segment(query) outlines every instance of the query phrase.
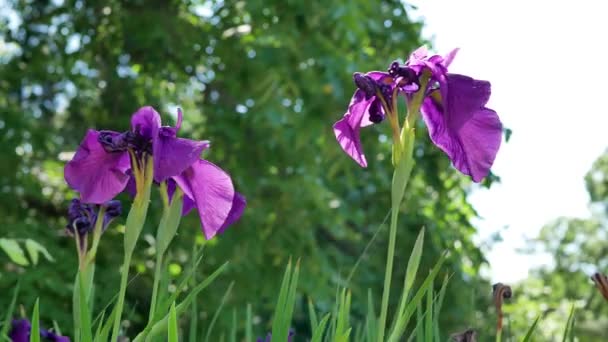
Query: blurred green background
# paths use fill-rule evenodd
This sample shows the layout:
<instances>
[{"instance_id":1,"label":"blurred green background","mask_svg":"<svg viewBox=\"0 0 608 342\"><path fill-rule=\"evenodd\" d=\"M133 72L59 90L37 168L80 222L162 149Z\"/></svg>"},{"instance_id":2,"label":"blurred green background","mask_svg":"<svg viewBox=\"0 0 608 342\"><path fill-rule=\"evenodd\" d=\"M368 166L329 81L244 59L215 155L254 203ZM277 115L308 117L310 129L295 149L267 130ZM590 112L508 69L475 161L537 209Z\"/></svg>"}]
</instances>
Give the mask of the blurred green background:
<instances>
[{"instance_id":1,"label":"blurred green background","mask_svg":"<svg viewBox=\"0 0 608 342\"><path fill-rule=\"evenodd\" d=\"M247 303L252 303L258 336L268 330L283 270L289 258L301 258L302 273L293 327L304 336L308 330L306 305L309 297L320 312L332 309L336 291L388 213L391 172L388 124L366 129L363 140L370 166L364 170L343 154L334 137L331 125L343 115L354 89L352 72L384 69L393 59L403 59L423 42L419 36L423 23L410 20L410 7L401 1L158 1L56 1L0 1L0 237L36 240L46 247L56 261L41 260L37 265L19 266L0 253L0 307L7 307L13 286L21 279L20 305L29 310L37 297L41 297L42 319L48 327L54 319L64 331L71 331L71 290L77 262L74 242L63 233L67 203L75 194L65 187L62 170L68 154L76 149L87 128L127 130L130 115L142 105L153 105L161 114L166 124L173 123L177 105L183 108L185 116L181 136L212 140L212 149L204 156L231 173L237 189L249 199L243 219L218 238L206 243L204 259L197 276L200 280L228 259L232 266L199 297L199 327L206 328L230 282L235 284L215 331L219 335L232 324L232 309L243 322ZM424 126L420 126L416 153L417 163L405 200L399 229L394 293L400 287L407 258L419 229L426 226L427 236L420 276L424 276L444 249L452 252L443 273L451 276L442 317L442 331L447 334L474 326L487 338L494 325L490 283L478 274L486 259L473 241L475 211L467 201L470 181L452 170L448 159L429 142ZM140 274L127 289L128 332L134 333L146 320L153 273L154 231L160 215L152 209L131 272ZM381 232L352 279L354 321L363 320L368 289L381 298L387 235ZM115 224L103 237L97 263L96 307L104 306L118 289L123 236ZM557 255L571 243L588 252L590 261L602 256L605 249L574 238L572 232L579 229L598 230L605 215L590 223L564 219L547 228L540 242ZM561 291L542 292L535 302L546 302L549 308L571 298L591 296L591 305L600 305L599 298L586 281L571 286L567 274L540 272L531 287L540 288L558 281ZM195 213L185 219L171 248L169 269L176 280L190 260L194 241L204 242ZM509 320L513 326L530 324L526 316L541 309L526 301L512 310L523 310ZM606 198L606 176L599 183L590 175L589 188L599 204ZM559 267L586 267L564 257ZM608 173L607 161L598 163L596 172ZM483 185L488 186L499 178L492 175ZM153 209L160 207L156 192ZM597 322L597 314L584 319ZM122 202L128 208L128 196Z\"/></svg>"}]
</instances>

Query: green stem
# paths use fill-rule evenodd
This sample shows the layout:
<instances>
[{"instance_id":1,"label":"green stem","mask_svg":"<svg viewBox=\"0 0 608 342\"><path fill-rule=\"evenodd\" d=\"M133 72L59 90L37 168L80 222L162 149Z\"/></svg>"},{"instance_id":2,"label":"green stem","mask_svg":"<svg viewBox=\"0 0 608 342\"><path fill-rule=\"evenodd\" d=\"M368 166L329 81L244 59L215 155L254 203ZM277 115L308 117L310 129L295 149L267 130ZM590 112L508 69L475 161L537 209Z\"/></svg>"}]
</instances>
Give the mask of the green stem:
<instances>
[{"instance_id":1,"label":"green stem","mask_svg":"<svg viewBox=\"0 0 608 342\"><path fill-rule=\"evenodd\" d=\"M153 321L155 315L156 303L157 303L158 289L161 276L163 255L159 253L157 255L155 269L152 297L151 300L151 304L148 323L151 324Z\"/></svg>"},{"instance_id":2,"label":"green stem","mask_svg":"<svg viewBox=\"0 0 608 342\"><path fill-rule=\"evenodd\" d=\"M118 337L122 313L123 309L129 271L129 267L131 259L132 254L128 252L125 256L123 264L123 268L121 276L120 288L118 298L116 316L115 314L111 341L116 341Z\"/></svg>"},{"instance_id":3,"label":"green stem","mask_svg":"<svg viewBox=\"0 0 608 342\"><path fill-rule=\"evenodd\" d=\"M393 262L395 251L398 216L401 203L404 197L406 186L409 180L414 163L413 157L413 150L415 134L414 129L405 127L402 132L402 150L395 152L402 153L399 157L393 159L398 161L393 174L391 190L391 218L385 275L384 285L380 316L378 324L378 337L377 341L384 341L384 337L386 326L387 313L390 294L390 285L392 277Z\"/></svg>"},{"instance_id":4,"label":"green stem","mask_svg":"<svg viewBox=\"0 0 608 342\"><path fill-rule=\"evenodd\" d=\"M99 243L103 230L103 224L105 212L106 208L102 205L98 213L93 233L93 239L91 248L87 254L87 258L85 262L88 264L94 262Z\"/></svg>"},{"instance_id":5,"label":"green stem","mask_svg":"<svg viewBox=\"0 0 608 342\"><path fill-rule=\"evenodd\" d=\"M392 277L393 262L395 249L399 206L400 203L392 203L390 228L389 233L389 242L386 265L384 285L380 315L378 329L378 341L383 341L384 337L390 292L390 285Z\"/></svg>"}]
</instances>

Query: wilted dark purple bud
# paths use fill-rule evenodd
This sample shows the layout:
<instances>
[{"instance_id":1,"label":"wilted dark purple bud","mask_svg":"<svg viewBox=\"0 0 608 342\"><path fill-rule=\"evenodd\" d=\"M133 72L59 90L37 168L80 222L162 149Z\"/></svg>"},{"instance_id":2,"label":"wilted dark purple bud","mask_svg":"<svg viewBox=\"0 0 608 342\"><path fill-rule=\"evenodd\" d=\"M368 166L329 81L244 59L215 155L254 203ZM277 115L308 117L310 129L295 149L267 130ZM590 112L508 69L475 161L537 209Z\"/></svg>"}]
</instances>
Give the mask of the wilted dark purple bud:
<instances>
[{"instance_id":1,"label":"wilted dark purple bud","mask_svg":"<svg viewBox=\"0 0 608 342\"><path fill-rule=\"evenodd\" d=\"M383 121L385 117L385 115L382 109L382 104L380 100L379 99L375 99L371 104L369 110L369 120L374 123L379 123Z\"/></svg>"},{"instance_id":2,"label":"wilted dark purple bud","mask_svg":"<svg viewBox=\"0 0 608 342\"><path fill-rule=\"evenodd\" d=\"M99 205L84 203L77 199L72 199L68 208L68 225L66 227L70 234L75 234L76 231L81 237L93 231L97 218L100 207ZM111 220L121 215L122 209L120 201L116 200L106 202L104 205L105 209L103 227L104 231Z\"/></svg>"},{"instance_id":3,"label":"wilted dark purple bud","mask_svg":"<svg viewBox=\"0 0 608 342\"><path fill-rule=\"evenodd\" d=\"M407 66L402 66L398 61L393 61L387 71L389 74L398 80L398 84L404 91L409 92L416 92L419 88L419 81L418 76L415 70Z\"/></svg>"},{"instance_id":4,"label":"wilted dark purple bud","mask_svg":"<svg viewBox=\"0 0 608 342\"><path fill-rule=\"evenodd\" d=\"M356 72L353 76L354 81L357 87L363 91L366 99L370 99L371 97L376 95L377 86L375 81L370 77L361 73Z\"/></svg>"},{"instance_id":5,"label":"wilted dark purple bud","mask_svg":"<svg viewBox=\"0 0 608 342\"><path fill-rule=\"evenodd\" d=\"M130 132L123 133L115 132L113 131L103 130L99 132L98 139L99 143L103 146L104 150L109 153L116 152L122 152L126 151L129 146L128 144L127 135Z\"/></svg>"},{"instance_id":6,"label":"wilted dark purple bud","mask_svg":"<svg viewBox=\"0 0 608 342\"><path fill-rule=\"evenodd\" d=\"M11 330L9 336L12 342L30 342L31 327L31 323L26 319L21 319L19 320L13 320ZM43 341L56 342L70 342L70 339L67 337L58 335L52 332L45 329L40 329L40 336Z\"/></svg>"},{"instance_id":7,"label":"wilted dark purple bud","mask_svg":"<svg viewBox=\"0 0 608 342\"><path fill-rule=\"evenodd\" d=\"M113 201L108 201L105 205L106 209L105 214L107 218L112 219L116 217L121 215L122 211L122 209L121 202L117 200L111 200Z\"/></svg>"},{"instance_id":8,"label":"wilted dark purple bud","mask_svg":"<svg viewBox=\"0 0 608 342\"><path fill-rule=\"evenodd\" d=\"M68 208L68 224L66 228L72 235L77 233L82 236L87 234L93 230L95 223L97 215L94 209L94 205L82 203L79 199L72 199Z\"/></svg>"}]
</instances>

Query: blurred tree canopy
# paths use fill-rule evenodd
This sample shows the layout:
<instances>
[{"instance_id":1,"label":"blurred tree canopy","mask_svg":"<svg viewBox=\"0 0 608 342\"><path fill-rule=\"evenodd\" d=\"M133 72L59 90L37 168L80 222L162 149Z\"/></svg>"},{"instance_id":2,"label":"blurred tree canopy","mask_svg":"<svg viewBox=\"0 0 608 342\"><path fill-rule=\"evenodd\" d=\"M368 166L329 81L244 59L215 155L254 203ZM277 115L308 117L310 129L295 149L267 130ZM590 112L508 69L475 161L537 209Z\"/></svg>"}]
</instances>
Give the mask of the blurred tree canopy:
<instances>
[{"instance_id":1,"label":"blurred tree canopy","mask_svg":"<svg viewBox=\"0 0 608 342\"><path fill-rule=\"evenodd\" d=\"M608 236L608 150L595 161L585 178L586 187L591 199L591 214L589 218L581 218L561 217L546 225L541 231L538 237L530 242L528 252L536 254L543 253L551 258L551 262L546 266L533 270L530 279L523 282L515 292L517 299L510 308L512 319L513 331L519 331L538 315L544 315L543 330L546 340L555 340L561 338L572 304L576 309L576 336L582 341L605 341L608 337L608 304L590 279L596 271L608 275L608 247L606 243Z\"/></svg>"},{"instance_id":2,"label":"blurred tree canopy","mask_svg":"<svg viewBox=\"0 0 608 342\"><path fill-rule=\"evenodd\" d=\"M232 262L229 271L200 296L200 327L207 324L230 281L236 281L227 305L244 318L244 305L251 302L260 322L256 328L261 333L267 330L284 266L290 257L302 259L301 296L294 319L295 330L307 331L306 299L311 298L319 311L331 309L335 293L389 210L391 172L388 124L366 129L363 141L371 165L363 170L341 152L332 132L332 124L344 114L354 89L352 72L385 69L393 59L403 59L420 44L421 22L410 19L410 7L399 0L377 1L208 1L166 0L56 1L17 0L3 4L0 21L0 235L18 239L34 238L45 246L57 261L23 269L1 254L0 306L6 307L11 296L6 295L20 278L22 290L19 302L29 309L36 297L41 297L42 317L47 324L55 319L65 331L71 331L71 286L77 265L73 241L63 234L65 207L73 194L63 182L63 165L89 128L127 130L130 116L139 106L152 105L159 110L165 123L173 123L177 105L184 109L185 119L181 135L213 142L206 157L232 174L236 187L248 198L248 207L241 221L218 238L205 244L205 257L198 276L199 280L226 260ZM472 241L474 209L466 202L470 181L452 169L448 159L430 143L424 127L420 126L416 152L417 164L408 191L399 230L394 294L401 285L408 256L419 229L424 225L428 232L421 270L429 269L446 248L452 252L444 272L452 277L442 312L444 333L482 325L491 288L477 273L485 258ZM159 218L158 210L152 210L135 261L134 272L141 273L128 287L127 310L132 325L146 320L153 265L154 231ZM355 298L353 320L362 319L369 287L380 301L386 252L386 228L370 249L350 284ZM112 228L103 236L97 263L97 309L105 305L117 290L122 248L121 229ZM170 268L175 277L187 266L195 238L203 240L196 214L186 218L172 247ZM220 327L230 326L231 315L221 315Z\"/></svg>"}]
</instances>

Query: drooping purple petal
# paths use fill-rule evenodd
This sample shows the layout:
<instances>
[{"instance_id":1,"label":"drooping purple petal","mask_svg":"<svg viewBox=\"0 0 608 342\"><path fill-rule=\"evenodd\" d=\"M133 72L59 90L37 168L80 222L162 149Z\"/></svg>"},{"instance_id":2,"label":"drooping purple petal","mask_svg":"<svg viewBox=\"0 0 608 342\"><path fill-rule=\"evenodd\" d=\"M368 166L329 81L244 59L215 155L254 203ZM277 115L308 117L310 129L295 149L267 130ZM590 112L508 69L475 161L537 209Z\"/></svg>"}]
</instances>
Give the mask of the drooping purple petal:
<instances>
[{"instance_id":1,"label":"drooping purple petal","mask_svg":"<svg viewBox=\"0 0 608 342\"><path fill-rule=\"evenodd\" d=\"M20 319L18 320L13 320L11 330L9 333L9 337L12 342L30 342L31 327L31 323L26 319ZM67 337L58 335L45 329L40 329L40 336L44 341L55 342L70 342L70 339Z\"/></svg>"},{"instance_id":2,"label":"drooping purple petal","mask_svg":"<svg viewBox=\"0 0 608 342\"><path fill-rule=\"evenodd\" d=\"M199 160L187 169L179 176L173 178L184 193L184 195L194 200L201 220L204 235L207 239L211 239L219 232L225 229L225 224L230 217L234 202L235 192L230 176L216 165L205 160Z\"/></svg>"},{"instance_id":3,"label":"drooping purple petal","mask_svg":"<svg viewBox=\"0 0 608 342\"><path fill-rule=\"evenodd\" d=\"M99 132L94 130L89 130L81 143L73 159L67 163L64 172L64 177L69 186L80 193L83 202L90 203L101 204L112 199L124 189L128 180L127 170L130 170L130 162L128 152L118 152L108 153L98 141Z\"/></svg>"},{"instance_id":4,"label":"drooping purple petal","mask_svg":"<svg viewBox=\"0 0 608 342\"><path fill-rule=\"evenodd\" d=\"M234 223L239 220L242 215L247 204L246 199L241 193L235 192L231 209L223 225L217 233L223 233L225 230L227 228Z\"/></svg>"},{"instance_id":5,"label":"drooping purple petal","mask_svg":"<svg viewBox=\"0 0 608 342\"><path fill-rule=\"evenodd\" d=\"M162 128L158 137L153 140L154 170L154 177L155 181L160 182L172 177L180 174L196 161L200 158L202 151L210 146L208 141L196 141L188 139L178 138L173 135L171 131L166 131Z\"/></svg>"},{"instance_id":6,"label":"drooping purple petal","mask_svg":"<svg viewBox=\"0 0 608 342\"><path fill-rule=\"evenodd\" d=\"M348 110L342 119L335 123L333 127L336 138L343 150L362 167L367 167L367 163L360 140L360 128L364 126L372 123L369 119L368 110L375 97L365 99L365 93L358 89L354 94L351 100Z\"/></svg>"},{"instance_id":7,"label":"drooping purple petal","mask_svg":"<svg viewBox=\"0 0 608 342\"><path fill-rule=\"evenodd\" d=\"M154 139L158 134L158 132L161 126L161 120L160 116L152 106L146 106L139 109L132 115L131 122L131 127L132 131L137 133L147 139L150 140Z\"/></svg>"},{"instance_id":8,"label":"drooping purple petal","mask_svg":"<svg viewBox=\"0 0 608 342\"><path fill-rule=\"evenodd\" d=\"M500 146L502 133L502 126L496 112L485 107L491 91L489 82L476 80L467 76L452 74L448 74L446 84L441 86L440 91L435 91L425 99L422 108L423 118L428 128L431 139L438 147L446 153L458 170L465 174L470 175L475 182L481 181L488 173Z\"/></svg>"},{"instance_id":9,"label":"drooping purple petal","mask_svg":"<svg viewBox=\"0 0 608 342\"><path fill-rule=\"evenodd\" d=\"M183 216L187 215L192 209L196 208L196 206L194 200L189 196L193 196L190 192L187 196L185 193L183 197L182 216ZM173 200L173 196L175 192L177 185L175 180L174 179L170 179L168 180L167 181L167 191L169 199L171 202Z\"/></svg>"}]
</instances>

